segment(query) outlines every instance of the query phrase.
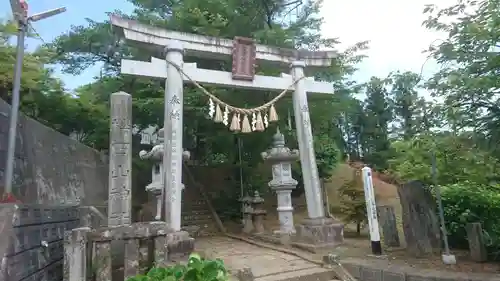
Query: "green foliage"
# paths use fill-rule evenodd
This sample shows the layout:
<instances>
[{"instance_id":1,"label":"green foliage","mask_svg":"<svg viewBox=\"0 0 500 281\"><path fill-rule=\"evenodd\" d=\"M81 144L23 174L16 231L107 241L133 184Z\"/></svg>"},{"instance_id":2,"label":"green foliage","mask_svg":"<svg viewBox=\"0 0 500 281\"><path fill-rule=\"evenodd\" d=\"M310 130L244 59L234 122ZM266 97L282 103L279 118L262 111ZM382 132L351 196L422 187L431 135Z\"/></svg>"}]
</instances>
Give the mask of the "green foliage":
<instances>
[{"instance_id":1,"label":"green foliage","mask_svg":"<svg viewBox=\"0 0 500 281\"><path fill-rule=\"evenodd\" d=\"M397 141L392 144L394 151L394 157L389 160L389 172L393 174L397 179L404 181L419 180L429 185L432 184L431 173L431 162L432 152L436 153L437 176L438 184L444 185L457 183L465 181L473 182L477 184L487 184L497 179L497 174L498 160L489 154L473 146L469 139L456 137L452 135L424 135L407 141Z\"/></svg>"},{"instance_id":2,"label":"green foliage","mask_svg":"<svg viewBox=\"0 0 500 281\"><path fill-rule=\"evenodd\" d=\"M341 220L346 223L355 223L357 227L357 233L360 235L361 225L367 223L367 215L364 191L361 171L354 169L353 172L352 179L344 184L338 189L339 203L333 206L331 212L338 215Z\"/></svg>"},{"instance_id":3,"label":"green foliage","mask_svg":"<svg viewBox=\"0 0 500 281\"><path fill-rule=\"evenodd\" d=\"M500 140L500 111L498 110L500 81L498 74L500 67L500 39L500 0L482 0L478 1L460 0L457 4L443 9L429 4L424 11L429 17L423 24L430 30L448 33L448 38L429 48L429 54L441 64L441 68L427 83L427 87L433 94L444 100L444 111L454 133L468 129L472 129L477 142L488 150L494 152L496 156L500 156L499 144Z\"/></svg>"},{"instance_id":4,"label":"green foliage","mask_svg":"<svg viewBox=\"0 0 500 281\"><path fill-rule=\"evenodd\" d=\"M452 242L459 246L465 246L465 231L464 227L466 222L481 222L490 240L490 251L500 250L500 232L498 218L500 212L499 189L495 187L498 181L498 160L500 156L500 121L499 98L500 80L498 74L500 70L500 15L500 0L460 0L454 5L441 9L434 5L428 5L423 11L429 17L423 24L430 30L448 33L448 37L429 48L429 55L441 65L440 69L425 85L432 95L444 101L439 106L441 113L441 126L436 126L443 131L443 126L449 127L448 133L433 140L427 139L421 147L415 141L397 144L400 153L393 166L400 177L425 179L429 183L428 163L429 157L425 153L426 148L436 151L438 160L438 183L445 185L443 195L444 207ZM411 172L411 164L416 165Z\"/></svg>"},{"instance_id":5,"label":"green foliage","mask_svg":"<svg viewBox=\"0 0 500 281\"><path fill-rule=\"evenodd\" d=\"M465 227L467 223L478 222L482 225L489 253L493 255L493 258L497 257L500 252L500 186L483 185L479 185L469 181L464 181L456 184L452 184L441 187L442 191L442 197L445 214L445 218L451 246L466 248L468 247L466 232Z\"/></svg>"},{"instance_id":6,"label":"green foliage","mask_svg":"<svg viewBox=\"0 0 500 281\"><path fill-rule=\"evenodd\" d=\"M341 159L341 152L337 146L334 140L329 136L325 134L318 134L314 136L314 146L319 177L323 180L329 180L331 176L333 171L338 164ZM299 162L297 162L292 165L292 175L299 183L296 189L293 190L292 195L293 197L300 196L304 191L303 180L301 167ZM262 186L267 186L268 179L266 177L265 181L261 182Z\"/></svg>"},{"instance_id":7,"label":"green foliage","mask_svg":"<svg viewBox=\"0 0 500 281\"><path fill-rule=\"evenodd\" d=\"M100 148L107 148L109 129L106 105L100 104L95 105L74 97L65 91L62 82L52 76L51 70L45 68L45 65L54 54L51 49L39 48L33 53L25 52L21 80L21 110L26 114L44 124L68 135L73 135L79 140L93 147ZM9 40L16 32L16 27L10 23L0 23L0 31L3 38L0 42L0 98L10 102L11 91L16 57L16 48L9 44Z\"/></svg>"},{"instance_id":8,"label":"green foliage","mask_svg":"<svg viewBox=\"0 0 500 281\"><path fill-rule=\"evenodd\" d=\"M161 267L154 267L146 275L140 275L127 279L127 281L225 281L229 280L228 274L225 268L223 261L219 259L213 260L202 259L198 254L191 254L187 265L183 265L179 264L174 266L165 268Z\"/></svg>"},{"instance_id":9,"label":"green foliage","mask_svg":"<svg viewBox=\"0 0 500 281\"><path fill-rule=\"evenodd\" d=\"M388 139L389 127L389 123L392 119L392 109L389 102L387 89L385 88L387 81L372 77L370 81L366 84L366 93L367 97L365 101L365 107L366 117L364 120L363 136L364 148L364 159L376 169L383 170L387 168L386 158L387 159L390 143Z\"/></svg>"},{"instance_id":10,"label":"green foliage","mask_svg":"<svg viewBox=\"0 0 500 281\"><path fill-rule=\"evenodd\" d=\"M330 136L321 134L315 137L314 142L315 151L317 162L319 177L326 180L330 178L332 172L339 162L341 157L340 152L337 146Z\"/></svg>"},{"instance_id":11,"label":"green foliage","mask_svg":"<svg viewBox=\"0 0 500 281\"><path fill-rule=\"evenodd\" d=\"M423 87L419 84L421 80L419 74L411 72L396 72L389 75L389 80L391 84L390 96L390 100L393 110L393 121L396 125L392 128L392 132L397 134L398 137L406 140L410 139L418 134L429 133L430 129L440 126L440 120L436 104L425 100L422 96L418 94L418 90Z\"/></svg>"}]
</instances>

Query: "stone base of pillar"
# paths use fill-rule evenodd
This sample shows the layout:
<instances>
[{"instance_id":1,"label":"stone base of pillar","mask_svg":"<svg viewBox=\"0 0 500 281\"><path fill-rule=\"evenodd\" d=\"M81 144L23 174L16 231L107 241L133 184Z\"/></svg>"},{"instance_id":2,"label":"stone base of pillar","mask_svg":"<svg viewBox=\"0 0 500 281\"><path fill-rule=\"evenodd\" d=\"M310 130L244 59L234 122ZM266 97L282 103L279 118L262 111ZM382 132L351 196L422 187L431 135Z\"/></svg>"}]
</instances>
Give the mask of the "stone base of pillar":
<instances>
[{"instance_id":1,"label":"stone base of pillar","mask_svg":"<svg viewBox=\"0 0 500 281\"><path fill-rule=\"evenodd\" d=\"M175 231L177 232L168 233L166 237L166 253L167 257L166 258L167 264L174 264L182 261L186 261L189 255L194 251L194 247L195 239L191 237L187 231Z\"/></svg>"},{"instance_id":2,"label":"stone base of pillar","mask_svg":"<svg viewBox=\"0 0 500 281\"><path fill-rule=\"evenodd\" d=\"M285 235L294 236L296 234L296 230L294 229L293 229L289 231L275 230L273 232L274 235Z\"/></svg>"},{"instance_id":3,"label":"stone base of pillar","mask_svg":"<svg viewBox=\"0 0 500 281\"><path fill-rule=\"evenodd\" d=\"M274 233L274 237L276 237L279 239L279 243L283 245L287 246L291 245L294 239L295 235L295 229L293 232L289 232L275 231Z\"/></svg>"},{"instance_id":4,"label":"stone base of pillar","mask_svg":"<svg viewBox=\"0 0 500 281\"><path fill-rule=\"evenodd\" d=\"M296 225L295 246L314 252L337 246L343 243L344 239L343 231L344 227L344 224L332 218L318 218L312 219L308 218L303 220L301 223Z\"/></svg>"}]
</instances>

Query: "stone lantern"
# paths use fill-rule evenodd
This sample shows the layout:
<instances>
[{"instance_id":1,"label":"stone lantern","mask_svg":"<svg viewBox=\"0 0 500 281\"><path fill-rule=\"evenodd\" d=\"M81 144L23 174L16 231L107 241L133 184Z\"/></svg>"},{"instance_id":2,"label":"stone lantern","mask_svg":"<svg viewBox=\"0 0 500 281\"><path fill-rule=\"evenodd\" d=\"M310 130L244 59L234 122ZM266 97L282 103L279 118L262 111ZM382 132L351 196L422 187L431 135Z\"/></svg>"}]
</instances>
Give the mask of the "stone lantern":
<instances>
[{"instance_id":1,"label":"stone lantern","mask_svg":"<svg viewBox=\"0 0 500 281\"><path fill-rule=\"evenodd\" d=\"M293 219L293 210L291 196L292 190L296 188L298 182L292 178L292 174L291 163L299 159L299 150L291 150L285 146L285 142L284 135L280 132L278 127L277 133L273 137L273 147L267 151L262 153L262 157L264 161L271 163L272 167L272 173L273 179L268 184L271 189L277 193L277 207L280 223L280 229L274 233L278 234L295 234L295 229Z\"/></svg>"},{"instance_id":2,"label":"stone lantern","mask_svg":"<svg viewBox=\"0 0 500 281\"><path fill-rule=\"evenodd\" d=\"M251 203L252 213L254 228L254 233L257 234L261 234L265 232L263 223L264 217L266 214L266 212L263 207L264 201L264 200L260 195L258 191L254 191L254 195L250 203Z\"/></svg>"},{"instance_id":3,"label":"stone lantern","mask_svg":"<svg viewBox=\"0 0 500 281\"><path fill-rule=\"evenodd\" d=\"M153 161L152 174L152 182L146 186L146 191L150 192L155 195L156 201L156 211L155 220L161 220L162 199L163 200L162 196L164 185L163 177L164 175L163 164L164 142L164 129L162 128L158 131L157 136L156 145L148 152L144 150L140 151L139 154L140 158L144 160L149 159ZM183 151L183 159L187 161L190 157L189 151Z\"/></svg>"}]
</instances>

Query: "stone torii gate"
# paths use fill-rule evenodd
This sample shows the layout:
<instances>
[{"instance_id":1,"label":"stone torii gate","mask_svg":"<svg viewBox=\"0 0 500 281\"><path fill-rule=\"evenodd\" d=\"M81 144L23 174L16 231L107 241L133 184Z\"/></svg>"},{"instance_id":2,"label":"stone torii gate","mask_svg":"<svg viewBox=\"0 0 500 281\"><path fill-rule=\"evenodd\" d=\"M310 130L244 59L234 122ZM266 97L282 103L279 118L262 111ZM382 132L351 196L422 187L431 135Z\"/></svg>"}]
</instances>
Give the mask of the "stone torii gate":
<instances>
[{"instance_id":1,"label":"stone torii gate","mask_svg":"<svg viewBox=\"0 0 500 281\"><path fill-rule=\"evenodd\" d=\"M310 52L279 48L256 44L251 39L238 37L233 40L197 35L166 30L142 24L112 15L111 22L115 30L129 42L149 49L160 50L165 49L166 60L154 58L149 62L122 59L121 72L127 74L166 79L165 94L165 147L169 148L164 155L164 179L169 179L165 184L165 217L170 226L176 230L180 230L181 206L182 149L183 103L183 82L195 81L199 83L226 87L273 91L284 90L294 84L293 104L307 206L308 218L297 226L297 236L303 243L323 246L337 244L343 241L343 225L334 220L325 217L323 202L314 149L307 98L307 93L333 94L333 83L315 81L314 77L304 77L305 67L314 68L328 67L337 54L333 51ZM227 60L228 57L233 56L233 71L229 72L198 68L196 63L184 63L183 54L193 57ZM255 62L260 62L291 67L290 74L282 74L278 77L255 75Z\"/></svg>"}]
</instances>

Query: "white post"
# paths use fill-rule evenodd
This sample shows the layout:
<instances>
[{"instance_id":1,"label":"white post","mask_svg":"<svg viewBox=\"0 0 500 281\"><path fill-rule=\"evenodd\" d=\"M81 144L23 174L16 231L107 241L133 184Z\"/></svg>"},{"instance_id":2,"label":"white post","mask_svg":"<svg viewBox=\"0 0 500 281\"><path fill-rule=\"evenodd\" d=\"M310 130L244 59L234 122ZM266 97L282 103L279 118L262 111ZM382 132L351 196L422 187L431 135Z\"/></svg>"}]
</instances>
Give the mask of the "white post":
<instances>
[{"instance_id":1,"label":"white post","mask_svg":"<svg viewBox=\"0 0 500 281\"><path fill-rule=\"evenodd\" d=\"M300 160L306 198L309 218L313 219L318 218L325 218L321 189L315 156L311 125L308 107L307 94L305 90L304 79L302 80L296 83L293 98L293 103L296 127L300 154ZM305 61L296 61L292 63L291 74L294 80L302 78L304 74Z\"/></svg>"},{"instance_id":2,"label":"white post","mask_svg":"<svg viewBox=\"0 0 500 281\"><path fill-rule=\"evenodd\" d=\"M183 78L181 73L171 64L172 63L182 67L183 63L183 47L180 41L172 40L166 47L166 59L171 63L167 63L167 77L165 89L165 114L164 118L165 140L165 147L163 160L165 189L165 219L167 223L173 230L178 231L181 229L181 209L182 181L183 129Z\"/></svg>"},{"instance_id":3,"label":"white post","mask_svg":"<svg viewBox=\"0 0 500 281\"><path fill-rule=\"evenodd\" d=\"M366 205L370 236L372 252L375 255L381 255L382 251L380 239L379 227L377 215L377 209L376 205L372 179L372 170L368 167L364 167L362 170L362 175L364 190Z\"/></svg>"}]
</instances>

